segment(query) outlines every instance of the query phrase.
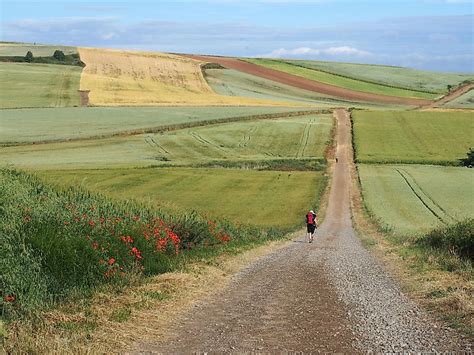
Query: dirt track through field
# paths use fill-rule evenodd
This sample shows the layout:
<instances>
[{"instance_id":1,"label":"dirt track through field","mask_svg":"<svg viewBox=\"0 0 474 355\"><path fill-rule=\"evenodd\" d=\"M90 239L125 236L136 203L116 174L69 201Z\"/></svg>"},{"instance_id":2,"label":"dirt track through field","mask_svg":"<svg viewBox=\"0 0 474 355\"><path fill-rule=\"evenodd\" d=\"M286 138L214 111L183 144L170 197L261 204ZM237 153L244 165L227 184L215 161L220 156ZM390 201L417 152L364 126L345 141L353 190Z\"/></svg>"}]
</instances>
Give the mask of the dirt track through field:
<instances>
[{"instance_id":1,"label":"dirt track through field","mask_svg":"<svg viewBox=\"0 0 474 355\"><path fill-rule=\"evenodd\" d=\"M434 102L430 100L411 98L405 98L357 91L319 82L283 72L240 60L235 58L225 57L204 56L194 55L182 55L204 62L210 62L219 64L226 68L232 69L278 82L284 84L311 91L342 98L344 99L371 102L416 106L426 106Z\"/></svg>"},{"instance_id":2,"label":"dirt track through field","mask_svg":"<svg viewBox=\"0 0 474 355\"><path fill-rule=\"evenodd\" d=\"M286 246L257 260L235 275L224 290L198 303L174 323L173 329L169 329L174 336L166 341L159 342L152 340L137 345L134 350L139 353L243 353L279 353L283 352L328 353L340 352L349 353L400 351L441 351L461 349L459 338L431 318L404 296L397 285L368 251L362 247L352 227L350 207L351 174L354 170L352 155L350 115L345 111L337 110L336 115L338 121L336 155L338 162L333 165L333 176L326 218L316 234L315 243L307 243L303 232Z\"/></svg>"},{"instance_id":3,"label":"dirt track through field","mask_svg":"<svg viewBox=\"0 0 474 355\"><path fill-rule=\"evenodd\" d=\"M427 106L421 108L424 109L428 109L432 108L441 107L445 104L461 96L471 90L474 90L474 83L470 83L462 86L454 90L439 100Z\"/></svg>"}]
</instances>

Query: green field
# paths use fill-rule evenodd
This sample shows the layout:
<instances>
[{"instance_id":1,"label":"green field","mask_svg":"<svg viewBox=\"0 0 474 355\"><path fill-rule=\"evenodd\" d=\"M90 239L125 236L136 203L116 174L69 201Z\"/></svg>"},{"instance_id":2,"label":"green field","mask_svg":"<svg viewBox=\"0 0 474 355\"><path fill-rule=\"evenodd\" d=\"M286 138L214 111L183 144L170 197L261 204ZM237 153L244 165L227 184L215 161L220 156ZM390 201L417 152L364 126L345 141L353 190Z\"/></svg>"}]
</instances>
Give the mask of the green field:
<instances>
[{"instance_id":1,"label":"green field","mask_svg":"<svg viewBox=\"0 0 474 355\"><path fill-rule=\"evenodd\" d=\"M419 163L458 164L458 159L465 158L468 148L473 146L474 119L471 112L384 112L356 111L352 114L354 125L354 136L357 162L386 163Z\"/></svg>"},{"instance_id":2,"label":"green field","mask_svg":"<svg viewBox=\"0 0 474 355\"><path fill-rule=\"evenodd\" d=\"M35 57L39 57L52 56L55 50L61 50L65 54L72 54L77 53L77 47L70 46L52 45L37 45L29 43L10 43L0 42L0 56L25 56L28 51L31 51Z\"/></svg>"},{"instance_id":3,"label":"green field","mask_svg":"<svg viewBox=\"0 0 474 355\"><path fill-rule=\"evenodd\" d=\"M2 63L0 65L0 108L35 107L55 107L76 106L80 104L80 99L78 91L79 87L82 68L77 66L22 63ZM1 121L5 113L3 111Z\"/></svg>"},{"instance_id":4,"label":"green field","mask_svg":"<svg viewBox=\"0 0 474 355\"><path fill-rule=\"evenodd\" d=\"M309 79L349 89L364 92L394 96L427 99L433 99L441 95L414 91L404 89L394 88L386 86L343 77L336 75L297 66L279 60L263 59L245 59L246 61L291 74Z\"/></svg>"},{"instance_id":5,"label":"green field","mask_svg":"<svg viewBox=\"0 0 474 355\"><path fill-rule=\"evenodd\" d=\"M158 169L123 169L59 171L47 171L40 173L40 176L54 182L60 181L62 185L81 185L98 192L120 199L129 198L160 206L165 200L164 205L189 210L195 210L215 216L226 218L236 223L250 224L268 227L291 227L301 222L306 210L314 204L323 180L322 172L283 172L222 169L160 168Z\"/></svg>"},{"instance_id":6,"label":"green field","mask_svg":"<svg viewBox=\"0 0 474 355\"><path fill-rule=\"evenodd\" d=\"M220 95L237 96L288 102L299 102L307 104L313 104L319 107L338 107L342 106L361 107L368 107L380 109L386 109L390 106L371 103L366 103L344 100L290 86L234 70L226 69L206 69L206 79L214 91ZM393 110L398 106L392 106ZM402 109L402 106L397 107Z\"/></svg>"},{"instance_id":7,"label":"green field","mask_svg":"<svg viewBox=\"0 0 474 355\"><path fill-rule=\"evenodd\" d=\"M181 125L212 120L277 113L282 113L309 109L308 108L262 107L227 106L229 107L149 107L145 108L105 107L38 109L24 109L2 110L0 116L0 143L23 142L35 142L72 139L112 135L121 132L126 132L166 126Z\"/></svg>"},{"instance_id":8,"label":"green field","mask_svg":"<svg viewBox=\"0 0 474 355\"><path fill-rule=\"evenodd\" d=\"M441 94L447 93L447 85L456 86L466 80L474 80L474 75L470 74L448 73L425 71L408 68L379 65L331 62L296 60L284 60L284 62L294 64L312 69L321 70L330 73L360 80L413 90L417 90Z\"/></svg>"},{"instance_id":9,"label":"green field","mask_svg":"<svg viewBox=\"0 0 474 355\"><path fill-rule=\"evenodd\" d=\"M463 168L417 165L367 165L363 164L358 166L363 196L366 205L373 215L384 226L389 226L398 234L426 232L438 225L450 224L468 217L474 218L474 173L473 169Z\"/></svg>"},{"instance_id":10,"label":"green field","mask_svg":"<svg viewBox=\"0 0 474 355\"><path fill-rule=\"evenodd\" d=\"M39 169L44 168L73 168L93 166L103 167L117 165L125 167L167 164L193 164L214 161L227 161L310 158L323 159L325 149L333 122L332 115L310 115L299 117L229 123L185 129L163 133L135 135L80 141L6 147L0 148L0 164L8 164Z\"/></svg>"},{"instance_id":11,"label":"green field","mask_svg":"<svg viewBox=\"0 0 474 355\"><path fill-rule=\"evenodd\" d=\"M474 109L474 90L471 90L459 97L443 105L443 107L452 108L473 109Z\"/></svg>"}]
</instances>

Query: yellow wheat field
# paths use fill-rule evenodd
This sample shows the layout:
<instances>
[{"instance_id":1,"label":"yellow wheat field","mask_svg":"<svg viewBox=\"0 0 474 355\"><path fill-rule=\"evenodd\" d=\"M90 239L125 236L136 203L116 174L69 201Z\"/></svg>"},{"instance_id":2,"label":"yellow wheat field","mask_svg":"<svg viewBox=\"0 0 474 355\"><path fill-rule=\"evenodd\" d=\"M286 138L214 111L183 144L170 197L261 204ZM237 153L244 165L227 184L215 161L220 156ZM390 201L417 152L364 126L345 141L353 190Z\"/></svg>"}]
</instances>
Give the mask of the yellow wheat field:
<instances>
[{"instance_id":1,"label":"yellow wheat field","mask_svg":"<svg viewBox=\"0 0 474 355\"><path fill-rule=\"evenodd\" d=\"M137 105L135 106L158 105L279 105L291 106L295 104L247 98L222 96L213 92L204 79L200 66L200 62L192 59L164 53L155 53L103 49L79 48L81 60L86 64L81 76L80 90L90 90L89 97L91 105L104 106Z\"/></svg>"}]
</instances>

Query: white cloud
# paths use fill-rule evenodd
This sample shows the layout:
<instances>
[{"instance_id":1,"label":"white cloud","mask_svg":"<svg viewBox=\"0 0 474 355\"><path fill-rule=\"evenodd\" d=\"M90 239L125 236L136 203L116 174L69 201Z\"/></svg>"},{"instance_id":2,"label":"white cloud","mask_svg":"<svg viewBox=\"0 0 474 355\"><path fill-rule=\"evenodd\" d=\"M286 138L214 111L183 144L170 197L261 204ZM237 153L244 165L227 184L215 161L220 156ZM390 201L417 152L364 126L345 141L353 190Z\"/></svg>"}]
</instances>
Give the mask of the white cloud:
<instances>
[{"instance_id":1,"label":"white cloud","mask_svg":"<svg viewBox=\"0 0 474 355\"><path fill-rule=\"evenodd\" d=\"M270 57L279 58L287 56L292 57L317 56L323 55L332 56L359 57L366 57L372 55L372 53L352 47L348 46L340 46L338 47L333 47L318 49L307 47L301 47L293 49L289 49L281 48L260 56L263 57Z\"/></svg>"}]
</instances>

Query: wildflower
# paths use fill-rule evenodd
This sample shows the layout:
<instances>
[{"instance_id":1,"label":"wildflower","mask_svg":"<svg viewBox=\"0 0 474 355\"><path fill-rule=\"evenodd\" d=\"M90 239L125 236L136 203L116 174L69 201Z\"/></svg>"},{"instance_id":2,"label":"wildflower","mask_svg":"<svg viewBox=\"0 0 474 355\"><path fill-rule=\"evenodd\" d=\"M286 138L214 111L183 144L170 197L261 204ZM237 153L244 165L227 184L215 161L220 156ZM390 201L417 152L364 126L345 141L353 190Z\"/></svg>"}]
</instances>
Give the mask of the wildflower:
<instances>
[{"instance_id":1,"label":"wildflower","mask_svg":"<svg viewBox=\"0 0 474 355\"><path fill-rule=\"evenodd\" d=\"M140 220L140 216L134 216L131 218L135 221L139 221Z\"/></svg>"},{"instance_id":2,"label":"wildflower","mask_svg":"<svg viewBox=\"0 0 474 355\"><path fill-rule=\"evenodd\" d=\"M32 220L31 216L28 215L24 217L24 221L26 222L30 222Z\"/></svg>"},{"instance_id":3,"label":"wildflower","mask_svg":"<svg viewBox=\"0 0 474 355\"><path fill-rule=\"evenodd\" d=\"M105 220L105 218L104 217L100 217L99 220L101 224L104 224Z\"/></svg>"},{"instance_id":4,"label":"wildflower","mask_svg":"<svg viewBox=\"0 0 474 355\"><path fill-rule=\"evenodd\" d=\"M96 250L97 250L99 246L97 242L93 242L92 244L92 248Z\"/></svg>"},{"instance_id":5,"label":"wildflower","mask_svg":"<svg viewBox=\"0 0 474 355\"><path fill-rule=\"evenodd\" d=\"M115 258L111 257L108 262L109 265L113 265L115 262L116 261Z\"/></svg>"},{"instance_id":6,"label":"wildflower","mask_svg":"<svg viewBox=\"0 0 474 355\"><path fill-rule=\"evenodd\" d=\"M4 297L4 301L7 302L14 302L16 299L17 298L13 295L7 295Z\"/></svg>"},{"instance_id":7,"label":"wildflower","mask_svg":"<svg viewBox=\"0 0 474 355\"><path fill-rule=\"evenodd\" d=\"M68 221L64 221L64 225L69 225L70 223Z\"/></svg>"},{"instance_id":8,"label":"wildflower","mask_svg":"<svg viewBox=\"0 0 474 355\"><path fill-rule=\"evenodd\" d=\"M128 244L132 244L134 241L132 237L130 236L122 236L121 239L124 243Z\"/></svg>"},{"instance_id":9,"label":"wildflower","mask_svg":"<svg viewBox=\"0 0 474 355\"><path fill-rule=\"evenodd\" d=\"M92 227L96 226L95 225L95 222L92 220L91 220L87 223Z\"/></svg>"}]
</instances>

